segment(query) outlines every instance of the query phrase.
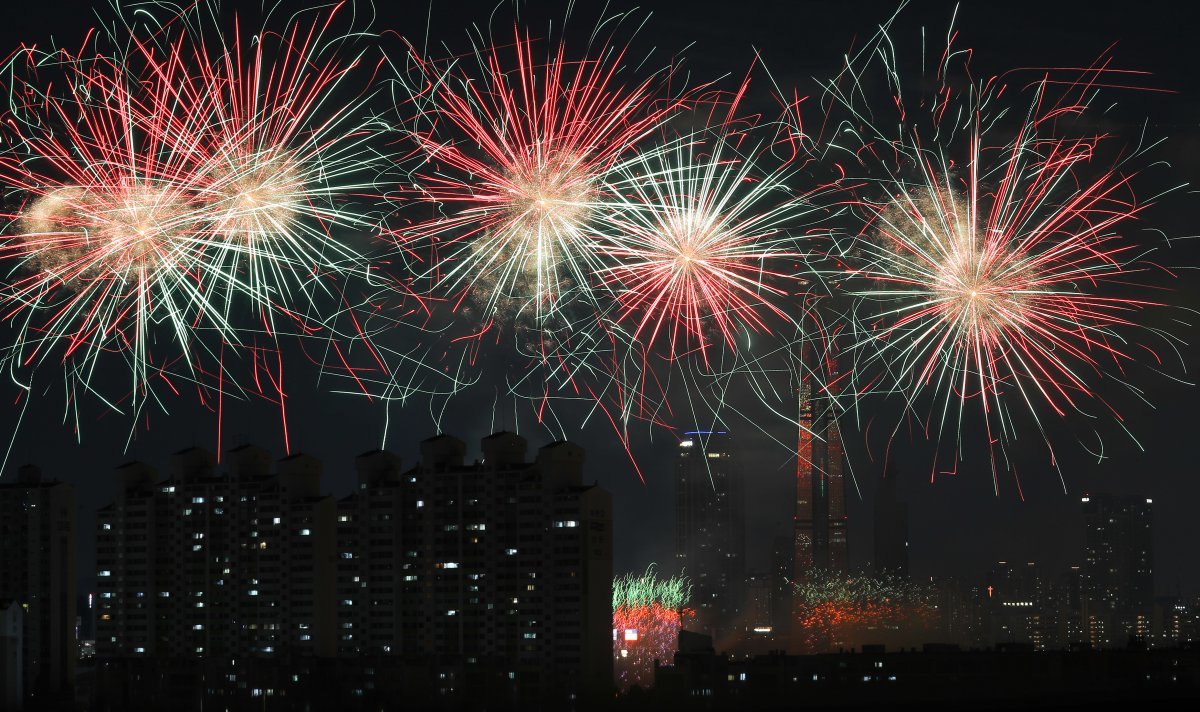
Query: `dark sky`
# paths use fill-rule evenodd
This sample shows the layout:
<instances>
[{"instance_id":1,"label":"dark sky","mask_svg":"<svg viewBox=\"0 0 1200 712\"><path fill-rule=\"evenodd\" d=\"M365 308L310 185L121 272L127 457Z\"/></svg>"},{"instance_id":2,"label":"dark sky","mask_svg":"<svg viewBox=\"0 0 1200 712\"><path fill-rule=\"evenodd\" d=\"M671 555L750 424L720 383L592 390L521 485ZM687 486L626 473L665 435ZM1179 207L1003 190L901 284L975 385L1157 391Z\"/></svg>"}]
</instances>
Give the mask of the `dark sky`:
<instances>
[{"instance_id":1,"label":"dark sky","mask_svg":"<svg viewBox=\"0 0 1200 712\"><path fill-rule=\"evenodd\" d=\"M1200 594L1200 569L1194 543L1200 540L1200 519L1192 510L1200 495L1196 457L1197 389L1139 374L1154 409L1132 404L1124 412L1146 450L1140 452L1112 433L1110 458L1099 464L1072 451L1071 423L1062 424L1065 488L1043 458L1022 467L1023 502L1006 474L996 496L986 463L977 458L959 468L959 475L930 482L927 448L901 437L892 449L902 475L901 494L911 502L912 566L917 574L981 575L996 559L1038 560L1053 570L1077 561L1081 538L1080 495L1088 491L1119 491L1155 499L1156 574L1160 593ZM1077 66L1088 63L1113 44L1115 65L1153 72L1147 83L1176 93L1131 92L1117 96L1116 126L1132 136L1143 118L1167 141L1153 154L1171 165L1157 170L1148 187L1193 183L1200 177L1200 82L1191 20L1171 2L1040 2L968 3L957 13L961 45L975 48L973 66L980 77L1018 66ZM634 51L666 58L686 51L687 67L700 82L745 74L757 50L777 82L809 94L840 68L843 54L889 17L895 4L875 2L651 2L640 5L651 17L633 41ZM37 462L48 474L79 485L81 505L81 585L91 585L93 511L109 500L112 467L138 458L165 470L170 452L192 445L216 447L215 417L186 399L176 399L125 447L129 424L116 416L83 422L82 444L76 441L56 391L34 402L16 438L6 478L23 462ZM618 572L670 561L673 555L672 460L677 441L669 431L635 431L632 448L646 478L642 484L606 422L595 418L578 431L579 414L566 409L562 420L589 453L588 476L614 492ZM428 407L419 403L387 412L377 403L312 388L312 373L295 372L289 405L292 446L325 460L327 489L340 496L351 489L353 455L380 446L386 421L390 448L412 463L418 441L435 433ZM786 531L790 516L795 456L749 425L730 425L741 447L748 484L750 565L766 567L773 533ZM487 24L493 3L381 2L375 30L389 29L418 41L427 31L431 41L466 48L465 23ZM75 44L94 14L88 5L47 0L8 14L0 31L5 52L23 42ZM519 426L535 448L555 437L528 420L516 424L503 398L493 415L496 388L486 381L451 405L441 423L475 448L491 428ZM870 560L870 507L880 466L877 448L867 449L863 435L847 431L846 440L862 494L851 491L851 558L859 566ZM224 426L226 446L251 441L284 455L276 409L261 403L230 406ZM944 38L955 4L929 1L910 4L892 31L901 51L917 52L922 24L932 47ZM1174 237L1195 234L1196 196L1184 188L1165 198L1142 218ZM1193 308L1200 305L1194 272L1183 270L1169 301ZM542 3L522 15L536 29L561 16L566 3ZM1197 264L1197 248L1187 243L1160 256L1159 261L1179 268ZM492 24L502 31L511 20L511 5L497 9ZM16 412L7 408L0 420L0 434L13 433ZM766 425L767 432L786 443L795 439L786 427ZM592 16L577 8L571 31L587 28ZM1194 348L1183 353L1190 372L1200 365ZM1185 341L1195 340L1194 327L1176 326ZM760 74L758 103L771 104ZM616 0L612 12L634 8Z\"/></svg>"}]
</instances>

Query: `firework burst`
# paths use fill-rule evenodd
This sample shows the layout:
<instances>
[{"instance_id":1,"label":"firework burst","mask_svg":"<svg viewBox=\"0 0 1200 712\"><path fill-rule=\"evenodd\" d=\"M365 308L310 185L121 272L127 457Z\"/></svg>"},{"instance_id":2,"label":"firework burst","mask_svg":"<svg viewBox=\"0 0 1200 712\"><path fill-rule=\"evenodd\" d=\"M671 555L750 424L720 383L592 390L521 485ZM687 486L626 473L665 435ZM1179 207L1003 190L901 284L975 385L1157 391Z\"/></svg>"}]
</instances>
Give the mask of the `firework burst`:
<instances>
[{"instance_id":1,"label":"firework burst","mask_svg":"<svg viewBox=\"0 0 1200 712\"><path fill-rule=\"evenodd\" d=\"M510 45L475 46L476 71L465 62L435 62L410 51L410 66L420 82L407 87L407 106L414 109L409 132L424 163L411 174L412 188L404 197L433 206L439 213L399 232L401 246L409 252L429 250L432 256L423 274L440 294L460 294L474 302L484 321L524 308L535 325L578 293L587 301L593 289L595 272L601 267L592 220L604 198L604 178L670 118L684 100L660 98L658 89L666 82L658 72L641 81L623 82L620 68L627 60L626 49L605 45L583 59L570 59L562 43L543 60L537 59L539 43L517 28Z\"/></svg>"},{"instance_id":2,"label":"firework burst","mask_svg":"<svg viewBox=\"0 0 1200 712\"><path fill-rule=\"evenodd\" d=\"M261 33L248 51L239 32L227 37L201 31L208 19L199 4L181 16L165 6L140 7L135 15L156 12L167 17L151 29L127 24L111 46L95 34L96 49L81 52L21 50L6 65L10 98L0 176L10 189L0 253L11 266L2 297L5 319L14 325L18 338L3 358L12 369L23 369L60 358L69 382L95 393L93 379L104 354L119 354L133 376L133 413L152 397L151 382L182 362L175 374L204 388L243 390L228 380L224 348L275 340L287 330L309 337L325 326L314 296L340 297L335 282L366 270L366 259L330 231L371 224L348 200L367 189L380 156L368 147L369 121L360 120L365 93L335 104L330 95L351 93L349 78L362 58L341 59L331 10L308 23L293 17L283 34Z\"/></svg>"},{"instance_id":3,"label":"firework burst","mask_svg":"<svg viewBox=\"0 0 1200 712\"><path fill-rule=\"evenodd\" d=\"M602 219L607 223L602 251L612 264L598 273L621 304L614 318L627 324L634 337L652 346L662 337L671 359L699 351L706 363L714 334L733 349L744 332L769 332L771 320L788 324L793 317L789 302L807 286L805 240L819 210L813 200L824 188L812 190L795 186L799 179L786 168L763 170L765 148L761 145L739 147L747 138L739 132L720 130L679 140L668 150L644 154L625 164L608 191L620 198Z\"/></svg>"},{"instance_id":4,"label":"firework burst","mask_svg":"<svg viewBox=\"0 0 1200 712\"><path fill-rule=\"evenodd\" d=\"M830 85L828 97L854 115L840 130L832 148L853 155L850 165L864 176L855 206L866 228L841 247L848 291L861 302L851 351L858 355L856 395L873 392L901 393L910 413L933 401L925 427L928 437L956 441L955 461L962 457L969 407L980 413L995 483L1024 417L1034 423L1057 466L1047 431L1046 415L1116 413L1096 388L1101 379L1123 380L1140 347L1137 335L1158 333L1144 325L1143 311L1157 303L1147 295L1156 268L1142 259L1148 250L1128 237L1147 204L1131 190L1142 149L1126 155L1111 149L1113 137L1088 131L1089 101L1112 75L1101 63L1090 69L1046 72L1024 87L1030 105L1023 117L1012 117L1001 102L1023 91L1003 76L968 85L961 93L952 86L953 78L964 75L967 54L950 48L938 70L940 85L928 113L907 110L902 89L895 86L899 133L892 137L859 104L860 89ZM880 51L888 77L899 77L892 54ZM860 76L864 68L851 63L846 75Z\"/></svg>"}]
</instances>

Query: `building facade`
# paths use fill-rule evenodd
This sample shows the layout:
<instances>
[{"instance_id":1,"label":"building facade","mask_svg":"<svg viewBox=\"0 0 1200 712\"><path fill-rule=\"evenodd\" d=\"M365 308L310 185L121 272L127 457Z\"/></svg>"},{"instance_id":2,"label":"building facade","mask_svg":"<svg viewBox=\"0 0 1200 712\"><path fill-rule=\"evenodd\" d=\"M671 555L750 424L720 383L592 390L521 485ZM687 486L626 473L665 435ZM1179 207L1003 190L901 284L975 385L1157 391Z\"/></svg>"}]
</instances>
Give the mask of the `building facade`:
<instances>
[{"instance_id":1,"label":"building facade","mask_svg":"<svg viewBox=\"0 0 1200 712\"><path fill-rule=\"evenodd\" d=\"M694 431L686 433L679 445L676 464L675 516L676 536L676 562L680 573L687 576L693 585L692 600L696 613L695 627L711 635L718 645L727 645L741 636L740 618L745 596L746 565L745 560L745 495L743 474L728 433L720 431Z\"/></svg>"},{"instance_id":2,"label":"building facade","mask_svg":"<svg viewBox=\"0 0 1200 712\"><path fill-rule=\"evenodd\" d=\"M584 450L568 442L556 442L539 449L533 461L526 462L528 442L514 433L497 433L482 440L482 461L466 464L464 442L445 434L422 442L420 462L404 471L395 455L378 451L357 457L358 490L338 503L338 649L340 656L389 656L436 661L437 696L447 701L485 694L495 700L555 700L572 707L571 701L605 696L612 689L613 671L611 653L612 497L599 486L583 484Z\"/></svg>"},{"instance_id":3,"label":"building facade","mask_svg":"<svg viewBox=\"0 0 1200 712\"><path fill-rule=\"evenodd\" d=\"M20 468L16 482L0 483L0 600L14 600L23 613L22 662L25 694L29 699L55 700L70 695L74 679L76 648L74 629L76 617L76 497L75 488L66 483L44 480L38 468L28 465Z\"/></svg>"},{"instance_id":4,"label":"building facade","mask_svg":"<svg viewBox=\"0 0 1200 712\"><path fill-rule=\"evenodd\" d=\"M1082 613L1087 641L1094 647L1117 647L1125 645L1131 636L1145 640L1149 636L1154 600L1152 526L1152 501L1144 497L1097 494L1083 497L1082 504L1085 531L1081 587Z\"/></svg>"}]
</instances>

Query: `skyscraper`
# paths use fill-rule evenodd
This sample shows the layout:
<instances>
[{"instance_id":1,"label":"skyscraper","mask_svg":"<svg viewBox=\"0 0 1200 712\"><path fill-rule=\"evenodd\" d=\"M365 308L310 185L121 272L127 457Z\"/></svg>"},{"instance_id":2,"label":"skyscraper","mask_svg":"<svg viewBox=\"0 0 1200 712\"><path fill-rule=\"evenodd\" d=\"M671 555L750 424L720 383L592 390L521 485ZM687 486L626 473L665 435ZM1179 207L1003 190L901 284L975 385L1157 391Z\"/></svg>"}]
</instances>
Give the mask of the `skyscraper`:
<instances>
[{"instance_id":1,"label":"skyscraper","mask_svg":"<svg viewBox=\"0 0 1200 712\"><path fill-rule=\"evenodd\" d=\"M74 486L56 481L44 481L37 466L20 467L17 482L0 484L0 600L14 600L23 613L23 661L25 694L51 707L57 697L70 692L73 685L76 654L74 629L76 616L76 499Z\"/></svg>"},{"instance_id":2,"label":"skyscraper","mask_svg":"<svg viewBox=\"0 0 1200 712\"><path fill-rule=\"evenodd\" d=\"M882 574L909 579L908 535L908 507L907 502L900 501L897 495L897 473L890 467L881 479L876 492L874 506L874 569L876 574Z\"/></svg>"},{"instance_id":3,"label":"skyscraper","mask_svg":"<svg viewBox=\"0 0 1200 712\"><path fill-rule=\"evenodd\" d=\"M676 466L676 556L679 569L690 578L693 586L693 603L697 613L696 624L719 641L720 636L734 634L744 597L745 567L745 500L743 475L734 453L730 436L724 431L692 431L680 442Z\"/></svg>"},{"instance_id":4,"label":"skyscraper","mask_svg":"<svg viewBox=\"0 0 1200 712\"><path fill-rule=\"evenodd\" d=\"M1084 623L1090 643L1095 647L1123 646L1131 635L1145 638L1149 634L1150 618L1154 599L1151 500L1141 497L1101 494L1086 496L1082 498L1085 532L1082 589Z\"/></svg>"},{"instance_id":5,"label":"skyscraper","mask_svg":"<svg viewBox=\"0 0 1200 712\"><path fill-rule=\"evenodd\" d=\"M796 579L803 579L812 568L846 572L848 565L847 519L844 472L845 457L833 400L839 387L840 370L837 358L829 351L813 316L806 316L805 323L812 328L814 336L804 341L801 352L801 372L798 392L799 410L799 429L794 527L795 547L794 567Z\"/></svg>"}]
</instances>

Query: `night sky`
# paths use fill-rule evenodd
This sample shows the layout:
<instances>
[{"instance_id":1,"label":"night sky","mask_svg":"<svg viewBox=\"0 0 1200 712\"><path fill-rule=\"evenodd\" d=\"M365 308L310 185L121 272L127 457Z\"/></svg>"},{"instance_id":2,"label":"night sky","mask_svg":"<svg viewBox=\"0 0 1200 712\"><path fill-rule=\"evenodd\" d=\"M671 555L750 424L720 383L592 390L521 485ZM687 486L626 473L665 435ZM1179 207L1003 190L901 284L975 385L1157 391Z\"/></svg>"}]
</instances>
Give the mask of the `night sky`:
<instances>
[{"instance_id":1,"label":"night sky","mask_svg":"<svg viewBox=\"0 0 1200 712\"><path fill-rule=\"evenodd\" d=\"M929 447L902 436L891 446L903 498L909 500L913 574L979 577L997 560L1038 561L1053 573L1078 559L1082 538L1080 496L1089 490L1136 494L1154 498L1156 573L1159 594L1200 595L1200 571L1194 543L1200 539L1196 408L1200 391L1147 372L1136 376L1155 408L1123 403L1123 416L1146 450L1140 452L1111 427L1107 460L1088 459L1070 438L1077 422L1056 423L1066 487L1041 455L1019 463L1024 501L1009 475L1002 474L997 496L986 460L976 457L960 465L957 475L930 480ZM980 78L1014 67L1085 66L1113 44L1114 66L1150 71L1143 83L1172 93L1125 92L1108 95L1119 104L1109 112L1110 128L1133 140L1147 119L1150 134L1167 138L1151 155L1169 164L1148 171L1138 193L1200 181L1200 63L1195 58L1194 25L1176 2L1052 2L967 3L958 12L959 45L974 48L973 69ZM650 17L632 42L633 55L653 51L662 62L683 53L693 81L733 81L749 71L757 51L777 84L811 95L841 68L842 56L890 16L893 2L740 2L648 2L639 6ZM146 460L165 474L170 453L191 445L216 448L216 417L185 397L168 401L170 416L155 412L127 446L128 420L110 416L83 422L81 444L64 418L60 387L35 400L24 418L3 477L11 478L20 463L36 463L47 475L74 483L80 489L80 586L92 586L94 510L111 500L110 470L128 460ZM617 572L673 559L673 460L678 440L670 431L635 428L631 447L646 479L642 483L606 421L598 418L572 433L581 416L566 408L562 416L571 438L589 451L585 478L597 480L614 494ZM381 446L386 422L388 447L412 464L420 440L436 433L429 407L418 401L386 412L380 404L314 387L313 372L296 371L288 390L292 445L325 461L325 488L340 497L352 489L354 455ZM763 420L761 429L734 420L728 424L740 449L747 481L749 565L766 569L773 534L789 532L796 456L772 440L795 442L794 430ZM512 4L380 2L374 27L461 50L467 48L466 23L473 21L504 31L512 19ZM495 429L517 429L530 440L531 451L557 437L526 416L518 422L498 380L481 382L451 404L440 422L478 457L478 440ZM94 15L90 5L45 0L7 14L0 30L4 54L23 43L77 45ZM847 427L845 438L858 486L849 493L851 564L865 567L871 556L871 503L883 461L878 443ZM251 441L284 456L277 409L266 403L232 404L225 414L225 447ZM915 58L924 26L929 47L942 47L954 7L953 2L912 2L892 29L899 48ZM1200 198L1186 187L1167 195L1141 217L1141 222L1180 238L1200 233L1194 218ZM1167 301L1192 309L1200 306L1194 266L1200 264L1198 245L1184 239L1158 255L1157 262L1179 269ZM561 18L567 3L539 3L536 10L522 9L522 18L536 31ZM771 107L769 81L756 69L754 106ZM577 7L567 36L587 30L594 15ZM6 437L16 426L16 408L6 407L0 417L0 433ZM1182 353L1189 374L1200 370L1195 347ZM1171 327L1187 342L1196 341L1196 326ZM388 51L402 51L394 35L381 39ZM9 384L0 395L12 404L18 390ZM635 5L615 0L610 12L634 9ZM1169 315L1195 322L1180 310ZM820 118L811 102L808 119ZM123 378L118 369L103 378Z\"/></svg>"}]
</instances>

